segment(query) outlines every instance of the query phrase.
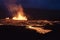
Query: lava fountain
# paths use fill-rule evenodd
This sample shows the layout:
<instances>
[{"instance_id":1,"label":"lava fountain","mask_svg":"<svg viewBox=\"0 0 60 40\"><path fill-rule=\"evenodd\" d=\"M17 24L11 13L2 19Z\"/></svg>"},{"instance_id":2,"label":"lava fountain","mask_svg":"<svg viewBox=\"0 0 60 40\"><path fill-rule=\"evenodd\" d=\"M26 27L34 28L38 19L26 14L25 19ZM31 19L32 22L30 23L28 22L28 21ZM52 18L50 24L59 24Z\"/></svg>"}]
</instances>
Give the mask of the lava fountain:
<instances>
[{"instance_id":1,"label":"lava fountain","mask_svg":"<svg viewBox=\"0 0 60 40\"><path fill-rule=\"evenodd\" d=\"M23 16L22 13L21 15L19 11L16 17L15 15L12 19L15 20L27 20L26 16Z\"/></svg>"},{"instance_id":2,"label":"lava fountain","mask_svg":"<svg viewBox=\"0 0 60 40\"><path fill-rule=\"evenodd\" d=\"M22 7L21 5L16 5L12 6L13 5L9 6L8 10L9 8L9 10L13 15L12 20L27 20L27 17L26 17ZM6 18L4 19L11 19L8 17Z\"/></svg>"},{"instance_id":3,"label":"lava fountain","mask_svg":"<svg viewBox=\"0 0 60 40\"><path fill-rule=\"evenodd\" d=\"M19 8L18 6L17 15L12 18L14 20L27 20L27 18L24 14L22 6L20 6Z\"/></svg>"}]
</instances>

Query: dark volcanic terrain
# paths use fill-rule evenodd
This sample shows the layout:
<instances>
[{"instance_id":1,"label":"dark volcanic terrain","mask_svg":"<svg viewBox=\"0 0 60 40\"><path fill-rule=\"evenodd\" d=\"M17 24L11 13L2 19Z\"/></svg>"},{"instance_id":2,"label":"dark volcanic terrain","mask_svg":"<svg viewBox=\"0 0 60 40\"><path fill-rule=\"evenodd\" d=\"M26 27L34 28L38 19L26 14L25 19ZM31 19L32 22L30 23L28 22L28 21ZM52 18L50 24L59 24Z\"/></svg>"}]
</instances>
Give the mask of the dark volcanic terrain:
<instances>
[{"instance_id":1,"label":"dark volcanic terrain","mask_svg":"<svg viewBox=\"0 0 60 40\"><path fill-rule=\"evenodd\" d=\"M53 30L53 31L46 34L42 34L38 33L34 30L26 29L24 25L23 27L21 26L16 26L8 25L4 25L0 26L0 33L4 32L2 33L4 34L0 34L2 38L3 37L6 39L14 39L27 40L60 40L60 24L55 24L51 26L47 25L46 24L45 29L49 29Z\"/></svg>"}]
</instances>

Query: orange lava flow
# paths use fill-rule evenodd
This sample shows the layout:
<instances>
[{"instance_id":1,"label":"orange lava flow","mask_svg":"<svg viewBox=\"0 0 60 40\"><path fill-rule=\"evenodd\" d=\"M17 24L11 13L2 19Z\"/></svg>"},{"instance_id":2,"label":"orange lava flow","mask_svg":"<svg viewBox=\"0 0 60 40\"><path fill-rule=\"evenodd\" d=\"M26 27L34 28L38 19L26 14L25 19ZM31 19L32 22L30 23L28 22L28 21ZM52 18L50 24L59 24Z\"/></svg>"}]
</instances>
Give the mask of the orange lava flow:
<instances>
[{"instance_id":1,"label":"orange lava flow","mask_svg":"<svg viewBox=\"0 0 60 40\"><path fill-rule=\"evenodd\" d=\"M45 29L40 27L36 27L28 26L29 27L25 27L29 29L36 30L36 32L44 34L51 32L53 30Z\"/></svg>"}]
</instances>

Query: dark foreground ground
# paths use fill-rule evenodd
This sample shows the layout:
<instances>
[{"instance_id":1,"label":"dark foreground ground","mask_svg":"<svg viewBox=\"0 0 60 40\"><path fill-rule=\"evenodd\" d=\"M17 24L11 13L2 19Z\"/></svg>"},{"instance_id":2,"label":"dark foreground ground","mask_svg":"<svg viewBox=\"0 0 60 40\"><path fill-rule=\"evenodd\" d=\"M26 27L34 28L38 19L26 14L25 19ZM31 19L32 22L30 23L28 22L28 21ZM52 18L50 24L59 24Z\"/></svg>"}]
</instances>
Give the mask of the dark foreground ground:
<instances>
[{"instance_id":1,"label":"dark foreground ground","mask_svg":"<svg viewBox=\"0 0 60 40\"><path fill-rule=\"evenodd\" d=\"M60 40L60 24L56 24L52 26L46 25L45 28L53 30L52 32L42 35L44 34L40 34L38 33L34 30L26 29L24 25L24 27L18 26L19 27L15 26L7 25L9 26L6 25L0 26L0 37L1 35L0 39L6 39L10 40L8 39L13 40Z\"/></svg>"}]
</instances>

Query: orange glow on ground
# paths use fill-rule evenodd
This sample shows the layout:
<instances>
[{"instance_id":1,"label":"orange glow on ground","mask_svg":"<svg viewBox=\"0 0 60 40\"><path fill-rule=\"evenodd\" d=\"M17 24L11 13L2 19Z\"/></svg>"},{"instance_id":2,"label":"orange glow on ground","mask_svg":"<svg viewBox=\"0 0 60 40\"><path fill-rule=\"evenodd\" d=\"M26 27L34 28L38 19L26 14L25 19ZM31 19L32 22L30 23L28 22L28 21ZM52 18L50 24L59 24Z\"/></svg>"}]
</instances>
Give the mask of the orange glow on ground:
<instances>
[{"instance_id":1,"label":"orange glow on ground","mask_svg":"<svg viewBox=\"0 0 60 40\"><path fill-rule=\"evenodd\" d=\"M45 29L40 27L36 27L28 26L26 28L34 30L36 30L36 32L40 33L45 34L52 31L52 30Z\"/></svg>"}]
</instances>

